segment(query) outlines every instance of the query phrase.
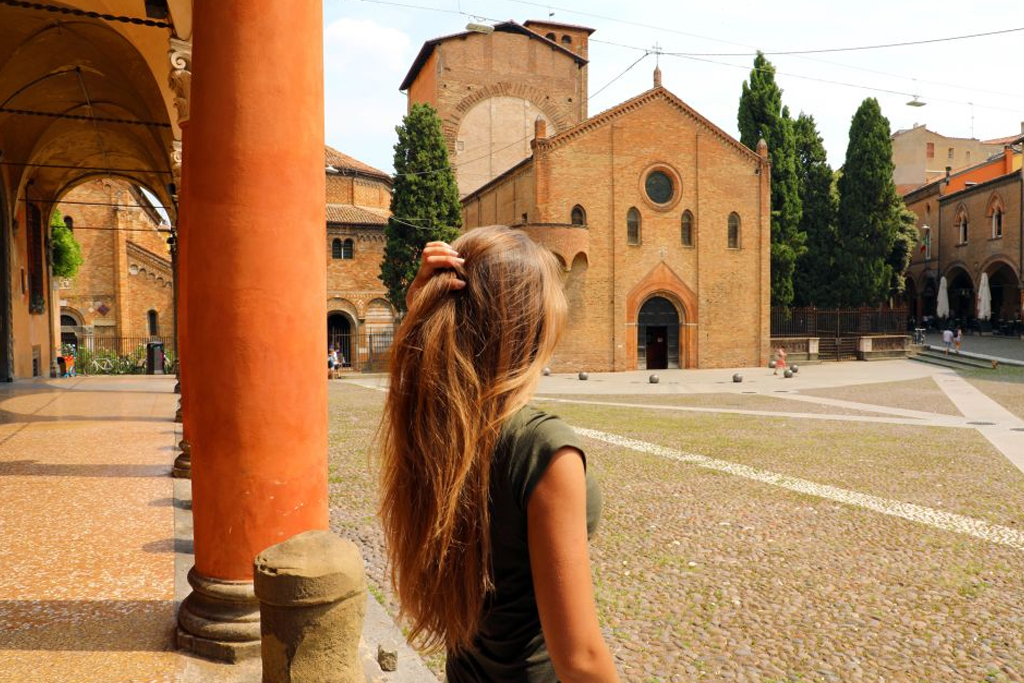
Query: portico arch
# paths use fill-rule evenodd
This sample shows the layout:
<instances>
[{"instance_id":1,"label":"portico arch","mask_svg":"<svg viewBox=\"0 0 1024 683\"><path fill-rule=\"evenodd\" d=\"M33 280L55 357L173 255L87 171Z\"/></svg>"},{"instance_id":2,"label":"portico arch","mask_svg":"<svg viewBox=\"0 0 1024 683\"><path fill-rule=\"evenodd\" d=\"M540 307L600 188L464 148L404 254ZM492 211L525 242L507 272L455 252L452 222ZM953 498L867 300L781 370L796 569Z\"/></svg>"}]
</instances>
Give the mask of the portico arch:
<instances>
[{"instance_id":1,"label":"portico arch","mask_svg":"<svg viewBox=\"0 0 1024 683\"><path fill-rule=\"evenodd\" d=\"M628 293L626 301L626 369L639 369L639 339L641 322L640 318L641 310L649 300L658 297L670 303L676 309L677 319L678 339L674 342L677 346L677 366L681 368L697 368L698 357L696 323L698 316L697 296L668 265L661 261Z\"/></svg>"},{"instance_id":2,"label":"portico arch","mask_svg":"<svg viewBox=\"0 0 1024 683\"><path fill-rule=\"evenodd\" d=\"M949 300L950 317L961 320L973 319L976 314L976 290L974 281L965 265L956 264L950 267L946 272L948 300Z\"/></svg>"},{"instance_id":3,"label":"portico arch","mask_svg":"<svg viewBox=\"0 0 1024 683\"><path fill-rule=\"evenodd\" d=\"M355 354L358 350L358 322L349 308L355 308L350 305L346 307L340 300L334 300L329 307L327 318L327 352L334 348L344 360L344 367L350 367L355 358Z\"/></svg>"}]
</instances>

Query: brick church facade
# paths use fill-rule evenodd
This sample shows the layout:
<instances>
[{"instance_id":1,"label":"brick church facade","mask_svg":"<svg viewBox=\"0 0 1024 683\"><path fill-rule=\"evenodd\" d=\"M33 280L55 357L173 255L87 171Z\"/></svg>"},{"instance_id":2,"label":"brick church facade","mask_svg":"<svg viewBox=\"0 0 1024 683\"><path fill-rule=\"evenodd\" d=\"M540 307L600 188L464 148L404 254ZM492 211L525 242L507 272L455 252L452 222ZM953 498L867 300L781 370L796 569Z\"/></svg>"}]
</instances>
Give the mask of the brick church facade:
<instances>
[{"instance_id":1,"label":"brick church facade","mask_svg":"<svg viewBox=\"0 0 1024 683\"><path fill-rule=\"evenodd\" d=\"M384 253L385 239L384 231L390 211L392 181L389 175L328 146L325 151L326 182L327 300L328 346L337 350L348 368L379 369L383 366L392 337L395 313L386 296L386 289L378 277Z\"/></svg>"},{"instance_id":2,"label":"brick church facade","mask_svg":"<svg viewBox=\"0 0 1024 683\"><path fill-rule=\"evenodd\" d=\"M168 243L170 229L144 193L135 186L117 178L103 178L86 181L66 194L56 208L82 248L83 263L75 277L61 279L54 283L59 300L60 343L90 349L107 348L126 353L149 339L160 339L172 345L174 337L174 302L172 264Z\"/></svg>"},{"instance_id":3,"label":"brick church facade","mask_svg":"<svg viewBox=\"0 0 1024 683\"><path fill-rule=\"evenodd\" d=\"M427 42L402 85L412 102L428 102L438 109L460 183L465 229L498 223L519 227L556 254L563 266L571 316L554 362L554 369L608 371L667 368L706 368L764 365L769 356L770 168L766 147L751 151L663 87L657 70L652 89L591 118L585 107L587 42L591 29L548 22L503 23L487 34L467 32Z\"/></svg>"}]
</instances>

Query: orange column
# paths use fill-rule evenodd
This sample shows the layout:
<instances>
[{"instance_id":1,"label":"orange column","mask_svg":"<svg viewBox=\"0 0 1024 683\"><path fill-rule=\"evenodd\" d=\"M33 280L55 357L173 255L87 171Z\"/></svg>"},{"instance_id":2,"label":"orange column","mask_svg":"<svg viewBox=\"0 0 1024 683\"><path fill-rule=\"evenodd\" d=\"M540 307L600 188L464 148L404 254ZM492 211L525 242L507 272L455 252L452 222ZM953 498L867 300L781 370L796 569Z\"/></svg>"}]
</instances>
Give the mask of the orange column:
<instances>
[{"instance_id":1,"label":"orange column","mask_svg":"<svg viewBox=\"0 0 1024 683\"><path fill-rule=\"evenodd\" d=\"M190 205L188 190L189 122L187 118L179 122L181 130L182 162L180 178L181 185L178 189L178 209L176 235L176 255L177 269L175 282L177 307L176 311L178 378L180 393L179 411L181 415L182 431L182 438L178 445L180 451L175 459L171 475L177 478L191 478L191 463L190 424L191 414L186 347L188 339L187 308L186 296L188 281L188 240L189 236L187 211Z\"/></svg>"},{"instance_id":2,"label":"orange column","mask_svg":"<svg viewBox=\"0 0 1024 683\"><path fill-rule=\"evenodd\" d=\"M323 364L325 261L322 5L320 1L195 0L189 142L186 274L189 433L193 449L192 474L195 563L189 578L193 591L179 612L179 644L203 654L228 660L259 652L251 585L253 559L260 551L301 531L327 528L327 386Z\"/></svg>"}]
</instances>

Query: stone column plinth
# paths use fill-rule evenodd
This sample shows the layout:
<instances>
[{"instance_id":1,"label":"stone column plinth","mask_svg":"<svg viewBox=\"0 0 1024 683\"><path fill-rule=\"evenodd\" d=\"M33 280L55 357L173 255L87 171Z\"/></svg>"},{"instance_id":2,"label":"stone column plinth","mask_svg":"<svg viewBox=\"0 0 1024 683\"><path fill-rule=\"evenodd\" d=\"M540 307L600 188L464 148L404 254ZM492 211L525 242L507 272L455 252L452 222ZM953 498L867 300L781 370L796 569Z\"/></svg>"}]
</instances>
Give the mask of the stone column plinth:
<instances>
[{"instance_id":1,"label":"stone column plinth","mask_svg":"<svg viewBox=\"0 0 1024 683\"><path fill-rule=\"evenodd\" d=\"M327 529L327 384L322 365L326 325L323 300L326 284L325 260L325 209L322 11L321 1L195 0L191 87L186 162L186 223L182 267L185 316L183 334L185 429L194 457L191 462L195 558L193 592L179 612L179 644L202 654L228 660L258 651L258 631L250 629L249 601L212 600L196 583L252 589L253 559L262 551L308 529ZM220 650L210 644L222 632L237 635L241 630L249 640L223 638Z\"/></svg>"},{"instance_id":2,"label":"stone column plinth","mask_svg":"<svg viewBox=\"0 0 1024 683\"><path fill-rule=\"evenodd\" d=\"M263 551L255 560L254 581L255 593L260 603L262 646L263 683L363 683L366 676L358 653L366 606L366 585L362 556L354 544L327 531L308 531Z\"/></svg>"}]
</instances>

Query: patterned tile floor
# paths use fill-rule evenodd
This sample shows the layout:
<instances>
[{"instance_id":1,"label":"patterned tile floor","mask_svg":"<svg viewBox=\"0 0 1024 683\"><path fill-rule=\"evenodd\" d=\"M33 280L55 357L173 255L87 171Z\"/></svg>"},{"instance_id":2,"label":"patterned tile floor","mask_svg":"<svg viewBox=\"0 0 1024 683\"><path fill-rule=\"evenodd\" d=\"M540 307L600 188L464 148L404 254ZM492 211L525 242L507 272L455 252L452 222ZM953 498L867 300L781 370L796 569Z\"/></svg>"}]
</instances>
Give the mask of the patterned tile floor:
<instances>
[{"instance_id":1,"label":"patterned tile floor","mask_svg":"<svg viewBox=\"0 0 1024 683\"><path fill-rule=\"evenodd\" d=\"M176 404L173 378L122 377L21 382L0 387L0 584L0 681L23 683L138 683L210 679L194 671L208 672L217 668L173 652L175 616L174 573L174 507L171 469L177 430L172 418Z\"/></svg>"}]
</instances>

